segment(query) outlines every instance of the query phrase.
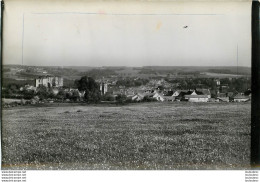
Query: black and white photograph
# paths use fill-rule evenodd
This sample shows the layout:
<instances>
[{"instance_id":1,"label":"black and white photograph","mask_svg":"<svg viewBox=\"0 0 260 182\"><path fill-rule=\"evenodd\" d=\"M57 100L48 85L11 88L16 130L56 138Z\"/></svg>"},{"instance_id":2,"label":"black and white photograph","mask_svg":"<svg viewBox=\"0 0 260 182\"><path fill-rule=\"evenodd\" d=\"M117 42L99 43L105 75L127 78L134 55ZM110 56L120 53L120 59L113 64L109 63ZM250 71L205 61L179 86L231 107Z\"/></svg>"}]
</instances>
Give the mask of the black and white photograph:
<instances>
[{"instance_id":1,"label":"black and white photograph","mask_svg":"<svg viewBox=\"0 0 260 182\"><path fill-rule=\"evenodd\" d=\"M1 95L2 99L1 144L2 170L243 170L250 169L251 125L251 76L251 49L252 45L251 28L252 1L246 1L135 1L49 0L5 0L2 15L2 72Z\"/></svg>"}]
</instances>

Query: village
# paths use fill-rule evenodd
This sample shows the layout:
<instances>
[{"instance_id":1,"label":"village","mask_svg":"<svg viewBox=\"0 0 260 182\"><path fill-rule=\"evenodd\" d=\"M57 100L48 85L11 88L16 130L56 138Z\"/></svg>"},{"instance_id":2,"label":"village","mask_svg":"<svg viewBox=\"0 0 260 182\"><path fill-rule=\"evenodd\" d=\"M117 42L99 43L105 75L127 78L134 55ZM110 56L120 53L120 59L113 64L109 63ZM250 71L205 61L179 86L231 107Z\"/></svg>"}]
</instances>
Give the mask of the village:
<instances>
[{"instance_id":1,"label":"village","mask_svg":"<svg viewBox=\"0 0 260 182\"><path fill-rule=\"evenodd\" d=\"M138 78L135 78L131 81L140 83L131 86L128 79L128 84L120 84L121 82L115 79L106 78L95 79L98 89L98 98L92 98L95 102L108 103L124 102L128 103L133 102L150 102L154 101L163 102L177 102L181 101L194 102L246 102L251 100L251 92L250 87L244 90L244 92L230 91L229 84L221 83L221 79L217 78L213 80L214 84L213 85L214 89L210 88L203 88L202 84L193 85L188 88L187 84L185 88L179 86L179 83L171 83L167 81L164 78L154 79L144 81ZM64 86L64 81L63 77L48 75L40 76L34 80L34 85L25 84L24 86L12 88L16 86L12 86L8 89L3 87L3 99L4 107L11 107L19 105L46 103L63 102L86 102L86 95L85 90L79 90L76 86L72 87L68 87Z\"/></svg>"}]
</instances>

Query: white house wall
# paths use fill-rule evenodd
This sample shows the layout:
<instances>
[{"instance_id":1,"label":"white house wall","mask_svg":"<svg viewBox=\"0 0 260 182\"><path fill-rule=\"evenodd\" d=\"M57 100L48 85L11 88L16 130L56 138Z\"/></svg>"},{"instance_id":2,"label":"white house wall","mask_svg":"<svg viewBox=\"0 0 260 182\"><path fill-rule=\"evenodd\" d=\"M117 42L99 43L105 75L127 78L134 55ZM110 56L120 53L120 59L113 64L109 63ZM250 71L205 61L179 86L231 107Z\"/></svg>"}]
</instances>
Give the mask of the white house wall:
<instances>
[{"instance_id":1,"label":"white house wall","mask_svg":"<svg viewBox=\"0 0 260 182\"><path fill-rule=\"evenodd\" d=\"M234 99L234 102L245 102L249 100L250 99Z\"/></svg>"},{"instance_id":2,"label":"white house wall","mask_svg":"<svg viewBox=\"0 0 260 182\"><path fill-rule=\"evenodd\" d=\"M209 99L207 98L189 98L189 100L187 101L192 102L208 102Z\"/></svg>"}]
</instances>

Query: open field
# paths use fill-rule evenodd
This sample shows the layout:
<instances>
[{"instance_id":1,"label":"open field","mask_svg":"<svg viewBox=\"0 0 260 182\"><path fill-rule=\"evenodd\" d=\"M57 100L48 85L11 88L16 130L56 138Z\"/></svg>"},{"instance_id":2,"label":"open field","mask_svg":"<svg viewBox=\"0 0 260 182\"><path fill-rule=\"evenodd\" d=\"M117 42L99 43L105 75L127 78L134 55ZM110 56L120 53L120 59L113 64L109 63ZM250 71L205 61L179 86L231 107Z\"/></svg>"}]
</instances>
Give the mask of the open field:
<instances>
[{"instance_id":1,"label":"open field","mask_svg":"<svg viewBox=\"0 0 260 182\"><path fill-rule=\"evenodd\" d=\"M100 105L84 106L74 106L62 105L58 107L41 107L29 106L3 109L2 132L2 169L244 169L249 168L250 158L250 103L191 103L185 102L155 103L142 103L119 106L104 106Z\"/></svg>"}]
</instances>

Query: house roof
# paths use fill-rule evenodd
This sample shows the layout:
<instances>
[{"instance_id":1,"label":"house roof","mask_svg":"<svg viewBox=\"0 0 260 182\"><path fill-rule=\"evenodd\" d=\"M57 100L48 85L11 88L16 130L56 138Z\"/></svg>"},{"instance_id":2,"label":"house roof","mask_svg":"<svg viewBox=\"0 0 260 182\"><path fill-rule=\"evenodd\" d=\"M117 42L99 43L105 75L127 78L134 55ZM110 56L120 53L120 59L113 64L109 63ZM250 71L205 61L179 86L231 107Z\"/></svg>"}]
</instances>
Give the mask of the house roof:
<instances>
[{"instance_id":1,"label":"house roof","mask_svg":"<svg viewBox=\"0 0 260 182\"><path fill-rule=\"evenodd\" d=\"M236 99L249 99L251 97L243 95L240 93L239 93L233 98Z\"/></svg>"},{"instance_id":2,"label":"house roof","mask_svg":"<svg viewBox=\"0 0 260 182\"><path fill-rule=\"evenodd\" d=\"M163 94L159 93L157 93L157 96L164 97ZM155 94L154 93L154 95L155 95Z\"/></svg>"},{"instance_id":3,"label":"house roof","mask_svg":"<svg viewBox=\"0 0 260 182\"><path fill-rule=\"evenodd\" d=\"M221 99L228 99L230 98L226 96L222 97L220 96L216 98Z\"/></svg>"},{"instance_id":4,"label":"house roof","mask_svg":"<svg viewBox=\"0 0 260 182\"><path fill-rule=\"evenodd\" d=\"M175 97L173 96L163 96L163 98L168 99L175 99Z\"/></svg>"},{"instance_id":5,"label":"house roof","mask_svg":"<svg viewBox=\"0 0 260 182\"><path fill-rule=\"evenodd\" d=\"M211 93L209 89L196 89L196 91L200 92L204 95L211 95Z\"/></svg>"},{"instance_id":6,"label":"house roof","mask_svg":"<svg viewBox=\"0 0 260 182\"><path fill-rule=\"evenodd\" d=\"M248 89L248 90L244 92L245 97L246 96L248 96L252 93L251 89Z\"/></svg>"},{"instance_id":7,"label":"house roof","mask_svg":"<svg viewBox=\"0 0 260 182\"><path fill-rule=\"evenodd\" d=\"M124 94L129 95L134 95L134 91L130 90L132 91L129 90L124 92L126 93Z\"/></svg>"},{"instance_id":8,"label":"house roof","mask_svg":"<svg viewBox=\"0 0 260 182\"><path fill-rule=\"evenodd\" d=\"M155 93L146 93L145 96L147 96L151 97L155 95Z\"/></svg>"},{"instance_id":9,"label":"house roof","mask_svg":"<svg viewBox=\"0 0 260 182\"><path fill-rule=\"evenodd\" d=\"M218 95L217 93L218 97L226 97L228 95L225 93L218 93Z\"/></svg>"},{"instance_id":10,"label":"house roof","mask_svg":"<svg viewBox=\"0 0 260 182\"><path fill-rule=\"evenodd\" d=\"M63 78L61 77L56 76L54 75L41 75L37 78L36 79L50 78L58 77L59 78Z\"/></svg>"},{"instance_id":11,"label":"house roof","mask_svg":"<svg viewBox=\"0 0 260 182\"><path fill-rule=\"evenodd\" d=\"M138 93L134 95L137 96L144 98L143 97L146 95L143 93Z\"/></svg>"},{"instance_id":12,"label":"house roof","mask_svg":"<svg viewBox=\"0 0 260 182\"><path fill-rule=\"evenodd\" d=\"M181 92L188 92L190 90L175 90L180 93Z\"/></svg>"},{"instance_id":13,"label":"house roof","mask_svg":"<svg viewBox=\"0 0 260 182\"><path fill-rule=\"evenodd\" d=\"M175 93L172 91L166 91L165 94L165 96L171 96Z\"/></svg>"},{"instance_id":14,"label":"house roof","mask_svg":"<svg viewBox=\"0 0 260 182\"><path fill-rule=\"evenodd\" d=\"M112 95L113 94L114 95L121 94L121 92L119 91L113 91Z\"/></svg>"},{"instance_id":15,"label":"house roof","mask_svg":"<svg viewBox=\"0 0 260 182\"><path fill-rule=\"evenodd\" d=\"M186 93L188 92L179 92L179 96L178 94L177 98L182 97L188 94Z\"/></svg>"},{"instance_id":16,"label":"house roof","mask_svg":"<svg viewBox=\"0 0 260 182\"><path fill-rule=\"evenodd\" d=\"M198 95L204 95L203 92L195 90L194 92Z\"/></svg>"},{"instance_id":17,"label":"house roof","mask_svg":"<svg viewBox=\"0 0 260 182\"><path fill-rule=\"evenodd\" d=\"M218 97L216 98L222 101L229 101L229 97Z\"/></svg>"},{"instance_id":18,"label":"house roof","mask_svg":"<svg viewBox=\"0 0 260 182\"><path fill-rule=\"evenodd\" d=\"M208 96L206 95L185 95L185 98L208 98Z\"/></svg>"}]
</instances>

